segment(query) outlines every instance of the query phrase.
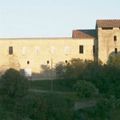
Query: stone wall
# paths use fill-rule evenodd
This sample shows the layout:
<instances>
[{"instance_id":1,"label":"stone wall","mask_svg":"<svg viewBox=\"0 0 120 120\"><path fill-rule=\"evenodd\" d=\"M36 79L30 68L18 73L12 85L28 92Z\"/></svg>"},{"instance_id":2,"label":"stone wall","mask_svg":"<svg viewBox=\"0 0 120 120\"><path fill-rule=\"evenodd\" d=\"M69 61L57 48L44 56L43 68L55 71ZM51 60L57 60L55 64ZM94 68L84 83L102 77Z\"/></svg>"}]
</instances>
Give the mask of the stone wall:
<instances>
[{"instance_id":1,"label":"stone wall","mask_svg":"<svg viewBox=\"0 0 120 120\"><path fill-rule=\"evenodd\" d=\"M14 68L18 70L24 71L24 70L28 71L32 71L31 72L35 79L40 78L46 78L55 77L55 71L51 71L53 72L49 71L54 68L57 63L69 61L70 59L75 58L86 59L93 60L93 50L94 40L92 39L82 39L62 38L51 38L47 39L31 38L17 38L19 39L14 38L2 39L1 37L0 42L0 71L1 75L5 70L9 68ZM79 53L79 45L83 45L84 47L84 53L82 54ZM10 55L9 52L9 47L12 47L13 49L13 54Z\"/></svg>"},{"instance_id":2,"label":"stone wall","mask_svg":"<svg viewBox=\"0 0 120 120\"><path fill-rule=\"evenodd\" d=\"M109 55L115 52L115 48L117 48L118 53L120 50L120 30L119 28L107 29L98 28L98 59L102 61L104 63L106 63L109 58ZM114 36L116 36L116 41L114 40Z\"/></svg>"}]
</instances>

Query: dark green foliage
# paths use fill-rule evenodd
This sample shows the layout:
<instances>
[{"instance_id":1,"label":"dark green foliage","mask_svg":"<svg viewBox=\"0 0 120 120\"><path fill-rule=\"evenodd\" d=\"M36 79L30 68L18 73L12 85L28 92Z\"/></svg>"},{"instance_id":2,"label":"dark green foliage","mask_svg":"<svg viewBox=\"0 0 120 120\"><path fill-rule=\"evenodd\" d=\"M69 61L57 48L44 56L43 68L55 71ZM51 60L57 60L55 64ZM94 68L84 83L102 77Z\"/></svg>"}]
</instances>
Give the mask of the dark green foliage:
<instances>
[{"instance_id":1,"label":"dark green foliage","mask_svg":"<svg viewBox=\"0 0 120 120\"><path fill-rule=\"evenodd\" d=\"M75 111L75 116L76 120L82 119L85 120L114 120L111 118L114 118L116 120L115 118L117 117L113 115L113 113L116 109L118 107L117 104L118 100L117 102L116 99L113 97L109 98L101 97L103 98L99 98L99 100L97 102L96 106L84 109L81 109L77 111ZM116 110L119 110L120 108L118 109Z\"/></svg>"},{"instance_id":2,"label":"dark green foliage","mask_svg":"<svg viewBox=\"0 0 120 120\"><path fill-rule=\"evenodd\" d=\"M53 84L53 91L59 91L68 92L66 91L70 92L74 90L73 89L71 86L70 88L68 82L73 83L72 85L77 81L73 80L69 80L69 82L67 79L65 83L65 80L61 80L60 78L59 80L55 79L57 80L52 80ZM30 89L46 90L50 91L51 89L51 80L36 80L32 81L29 81L30 85Z\"/></svg>"},{"instance_id":3,"label":"dark green foliage","mask_svg":"<svg viewBox=\"0 0 120 120\"><path fill-rule=\"evenodd\" d=\"M25 110L26 116L32 120L46 120L47 116L46 117L47 111L47 104L44 98L40 96L36 95L34 95L30 96L32 95L28 96L27 100L26 98L26 104L28 104L24 107L27 108Z\"/></svg>"},{"instance_id":4,"label":"dark green foliage","mask_svg":"<svg viewBox=\"0 0 120 120\"><path fill-rule=\"evenodd\" d=\"M113 66L117 68L120 68L120 52L116 54L112 53L111 53L107 62L108 65Z\"/></svg>"},{"instance_id":5,"label":"dark green foliage","mask_svg":"<svg viewBox=\"0 0 120 120\"><path fill-rule=\"evenodd\" d=\"M47 111L48 109L47 114L48 118L46 119L51 120L73 120L74 119L73 116L73 109L71 103L71 101L67 100L67 99L60 95L51 94L47 96L50 98L48 99L47 100L47 104L48 106Z\"/></svg>"},{"instance_id":6,"label":"dark green foliage","mask_svg":"<svg viewBox=\"0 0 120 120\"><path fill-rule=\"evenodd\" d=\"M100 93L106 95L106 96L110 96L112 95L118 98L120 97L119 90L120 92L120 70L119 63L120 65L119 58L120 58L116 53L116 55L109 58L109 60L108 64L104 65L99 64L91 61L85 60L85 61L78 59L73 59L67 64L61 67L66 70L65 71L62 77L63 79L64 77L64 82L66 85L71 87L75 84L76 80L83 80L90 81L92 83L98 88ZM75 82L69 82L71 79L75 81Z\"/></svg>"},{"instance_id":7,"label":"dark green foliage","mask_svg":"<svg viewBox=\"0 0 120 120\"><path fill-rule=\"evenodd\" d=\"M114 118L116 117L112 117L113 115L113 110L114 112L117 108L119 111L120 107L120 54L119 54L110 55L110 56L107 64L100 64L90 61L83 61L79 59L75 60L72 60L75 62L71 62L71 61L63 68L66 69L66 70L63 75L64 80L66 84L73 86L74 86L75 91L77 91L78 96L80 96L82 98L88 98L90 96L94 97L93 93L98 90L99 91L98 98L100 98L96 101L98 101L96 106L92 108L84 109L78 111L75 115L76 120L78 119L89 120L104 120ZM75 82L74 84L69 83L69 81L70 79L77 80L79 79L79 80L76 84L76 81ZM68 81L66 81L66 78L68 78ZM102 96L102 99L99 99L101 98Z\"/></svg>"},{"instance_id":8,"label":"dark green foliage","mask_svg":"<svg viewBox=\"0 0 120 120\"><path fill-rule=\"evenodd\" d=\"M28 91L29 86L28 81L25 77L20 75L18 71L10 69L1 77L0 82L0 119L3 120L108 120L113 119L113 111L120 110L120 73L119 60L114 59L110 57L108 64L104 65L98 64L91 61L85 61L78 59L73 59L69 62L65 64L61 64L56 67L58 78L60 78L59 81L53 81L54 85L53 90L69 91L68 93L57 92L39 93ZM92 107L88 108L83 108L75 112L73 108L76 98L76 93L78 97L77 100L94 100L96 104ZM40 84L37 80L36 85L35 82L32 89L38 88L39 89L43 89L51 90L51 81L47 82L47 87L43 80ZM67 94L70 93L70 94L75 93L72 97ZM30 82L30 86L32 86L33 82ZM61 87L65 87L64 89Z\"/></svg>"},{"instance_id":9,"label":"dark green foliage","mask_svg":"<svg viewBox=\"0 0 120 120\"><path fill-rule=\"evenodd\" d=\"M56 65L56 70L57 78L62 79L64 78L64 74L66 69L65 66L65 64L61 63L60 63Z\"/></svg>"},{"instance_id":10,"label":"dark green foliage","mask_svg":"<svg viewBox=\"0 0 120 120\"><path fill-rule=\"evenodd\" d=\"M85 66L84 61L78 58L79 59L73 59L68 62L70 63L65 64L61 64L61 63L56 66L56 71L58 78L61 77L63 79L78 79L80 75L81 76L83 72L83 71L85 68Z\"/></svg>"},{"instance_id":11,"label":"dark green foliage","mask_svg":"<svg viewBox=\"0 0 120 120\"><path fill-rule=\"evenodd\" d=\"M23 76L17 71L13 69L10 69L6 71L4 75L1 76L0 83L0 95L1 95L12 98L22 97L26 95L28 91L28 82L27 78L26 78Z\"/></svg>"},{"instance_id":12,"label":"dark green foliage","mask_svg":"<svg viewBox=\"0 0 120 120\"><path fill-rule=\"evenodd\" d=\"M8 120L6 119L10 120L8 119L15 120L21 120L22 116L23 118L22 113L21 116L18 109L21 109L21 112L23 111L24 107L21 107L25 104L23 102L25 97L28 93L28 87L29 87L27 78L26 78L23 76L17 71L13 69L8 69L5 73L5 74L1 76L0 83L0 103L1 107L5 112L1 114L0 113L1 117L0 115L1 120L3 119Z\"/></svg>"},{"instance_id":13,"label":"dark green foliage","mask_svg":"<svg viewBox=\"0 0 120 120\"><path fill-rule=\"evenodd\" d=\"M0 119L3 120L62 120L73 120L73 112L72 107L69 102L71 102L70 101L66 99L61 95L59 96L55 94L44 95L40 94L39 95L34 93L34 94L28 91L28 80L23 76L21 76L19 72L13 69L9 69L9 70L5 72L5 74L1 77L0 84Z\"/></svg>"},{"instance_id":14,"label":"dark green foliage","mask_svg":"<svg viewBox=\"0 0 120 120\"><path fill-rule=\"evenodd\" d=\"M92 98L96 96L97 94L98 96L98 89L94 86L95 85L91 83L91 82L83 80L81 80L77 81L77 82L74 86L75 91L77 92L77 96L81 98Z\"/></svg>"}]
</instances>

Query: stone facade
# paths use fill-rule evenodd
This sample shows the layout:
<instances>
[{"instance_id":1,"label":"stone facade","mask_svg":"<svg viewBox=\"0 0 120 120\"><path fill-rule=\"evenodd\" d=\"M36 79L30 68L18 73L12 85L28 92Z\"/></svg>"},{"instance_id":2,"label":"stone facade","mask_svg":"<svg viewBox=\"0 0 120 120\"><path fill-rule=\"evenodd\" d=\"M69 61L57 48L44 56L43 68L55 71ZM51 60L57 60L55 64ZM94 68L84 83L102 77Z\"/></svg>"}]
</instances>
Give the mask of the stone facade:
<instances>
[{"instance_id":1,"label":"stone facade","mask_svg":"<svg viewBox=\"0 0 120 120\"><path fill-rule=\"evenodd\" d=\"M55 72L52 72L52 76L48 69L52 69L56 66L55 65L61 62L66 62L73 58L88 59L93 60L93 50L94 40L92 39L82 39L62 38L52 38L48 39L30 38L22 38L17 39L13 38L14 39L9 38L11 39L0 39L0 59L1 57L0 64L0 72L3 73L6 69L10 68L14 68L18 70L22 70L28 72L28 74L31 74L35 76L33 77L48 78L53 77L55 76ZM80 53L79 50L80 45L83 45L83 53Z\"/></svg>"},{"instance_id":2,"label":"stone facade","mask_svg":"<svg viewBox=\"0 0 120 120\"><path fill-rule=\"evenodd\" d=\"M115 51L118 52L120 51L120 30L119 28L115 28L106 30L107 29L98 28L98 37L99 35L98 40L98 49L99 47L98 52L98 56L99 60L100 60L104 63L106 63L108 59L110 54L114 53Z\"/></svg>"}]
</instances>

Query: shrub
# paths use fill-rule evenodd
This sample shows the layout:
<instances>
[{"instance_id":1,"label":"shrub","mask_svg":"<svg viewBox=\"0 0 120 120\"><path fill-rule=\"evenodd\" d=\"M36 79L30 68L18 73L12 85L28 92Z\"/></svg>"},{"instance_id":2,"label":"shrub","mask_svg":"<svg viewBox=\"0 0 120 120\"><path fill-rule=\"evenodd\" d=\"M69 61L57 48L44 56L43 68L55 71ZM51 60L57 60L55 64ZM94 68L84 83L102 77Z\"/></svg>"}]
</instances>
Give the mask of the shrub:
<instances>
[{"instance_id":1,"label":"shrub","mask_svg":"<svg viewBox=\"0 0 120 120\"><path fill-rule=\"evenodd\" d=\"M98 89L90 82L84 80L81 80L77 81L77 82L74 86L75 91L77 92L77 96L81 98L88 98L96 96L98 93Z\"/></svg>"},{"instance_id":2,"label":"shrub","mask_svg":"<svg viewBox=\"0 0 120 120\"><path fill-rule=\"evenodd\" d=\"M112 53L111 53L107 62L108 65L113 66L117 68L120 68L120 52L116 54Z\"/></svg>"},{"instance_id":3,"label":"shrub","mask_svg":"<svg viewBox=\"0 0 120 120\"><path fill-rule=\"evenodd\" d=\"M1 76L0 83L0 94L7 97L14 98L21 97L25 96L28 90L28 82L27 78L26 78L20 74L17 70L12 69L8 69L5 73L5 74Z\"/></svg>"}]
</instances>

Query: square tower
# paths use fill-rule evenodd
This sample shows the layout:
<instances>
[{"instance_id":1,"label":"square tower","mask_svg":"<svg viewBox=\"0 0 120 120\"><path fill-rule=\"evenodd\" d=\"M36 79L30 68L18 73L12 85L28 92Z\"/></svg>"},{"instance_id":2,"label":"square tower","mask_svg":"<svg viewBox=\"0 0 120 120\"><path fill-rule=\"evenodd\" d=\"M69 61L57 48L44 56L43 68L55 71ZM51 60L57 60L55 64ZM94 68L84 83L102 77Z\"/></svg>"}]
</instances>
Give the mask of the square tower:
<instances>
[{"instance_id":1,"label":"square tower","mask_svg":"<svg viewBox=\"0 0 120 120\"><path fill-rule=\"evenodd\" d=\"M96 24L97 38L98 54L98 60L99 60L104 64L105 62L106 64L108 60L110 55L113 54L118 54L116 53L120 52L120 21L118 18L117 20L115 19L113 20L97 20Z\"/></svg>"}]
</instances>

